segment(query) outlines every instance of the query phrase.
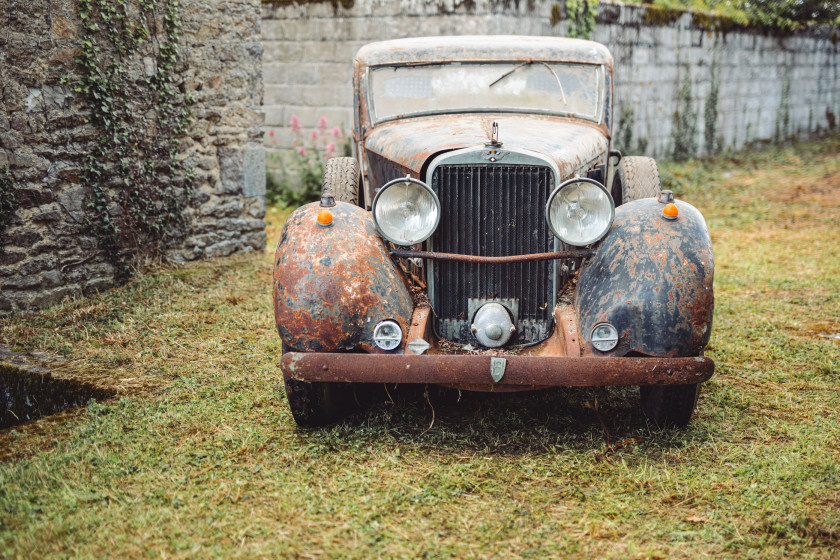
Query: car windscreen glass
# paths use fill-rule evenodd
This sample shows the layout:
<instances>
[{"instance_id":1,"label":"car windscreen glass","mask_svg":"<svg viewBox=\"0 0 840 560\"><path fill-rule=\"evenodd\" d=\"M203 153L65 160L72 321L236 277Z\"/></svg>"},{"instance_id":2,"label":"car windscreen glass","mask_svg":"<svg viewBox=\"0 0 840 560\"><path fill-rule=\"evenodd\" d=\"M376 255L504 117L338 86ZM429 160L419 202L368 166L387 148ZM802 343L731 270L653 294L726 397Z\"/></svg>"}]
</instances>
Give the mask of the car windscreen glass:
<instances>
[{"instance_id":1,"label":"car windscreen glass","mask_svg":"<svg viewBox=\"0 0 840 560\"><path fill-rule=\"evenodd\" d=\"M374 122L415 115L461 112L505 112L544 113L573 116L599 122L602 104L603 74L601 66L589 64L530 62L504 63L454 63L413 66L388 66L372 68L370 75L371 116Z\"/></svg>"}]
</instances>

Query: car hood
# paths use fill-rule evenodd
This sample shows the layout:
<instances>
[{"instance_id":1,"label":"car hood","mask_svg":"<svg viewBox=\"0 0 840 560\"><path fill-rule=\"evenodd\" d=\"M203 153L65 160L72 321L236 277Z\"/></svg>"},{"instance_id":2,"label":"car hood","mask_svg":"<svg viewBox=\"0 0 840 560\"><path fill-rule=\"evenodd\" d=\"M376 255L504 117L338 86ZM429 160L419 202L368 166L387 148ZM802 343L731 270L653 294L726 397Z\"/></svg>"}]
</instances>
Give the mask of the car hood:
<instances>
[{"instance_id":1,"label":"car hood","mask_svg":"<svg viewBox=\"0 0 840 560\"><path fill-rule=\"evenodd\" d=\"M556 162L562 179L570 177L585 164L604 154L608 148L608 141L601 129L594 124L586 124L560 117L536 115L482 114L439 115L427 117L398 120L377 125L365 138L365 149L376 153L419 175L423 164L432 156L445 151L481 145L489 141L493 121L499 124L499 139L507 150L525 149L541 153Z\"/></svg>"}]
</instances>

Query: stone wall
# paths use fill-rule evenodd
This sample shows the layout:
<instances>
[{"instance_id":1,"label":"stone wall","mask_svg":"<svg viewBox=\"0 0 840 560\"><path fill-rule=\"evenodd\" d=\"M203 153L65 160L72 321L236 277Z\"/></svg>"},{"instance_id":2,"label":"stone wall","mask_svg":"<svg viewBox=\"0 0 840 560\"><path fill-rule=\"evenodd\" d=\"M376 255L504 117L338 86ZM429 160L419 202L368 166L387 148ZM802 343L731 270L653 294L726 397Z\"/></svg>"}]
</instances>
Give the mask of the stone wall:
<instances>
[{"instance_id":1,"label":"stone wall","mask_svg":"<svg viewBox=\"0 0 840 560\"><path fill-rule=\"evenodd\" d=\"M840 109L840 56L829 32L806 32L787 37L776 37L757 31L713 31L708 28L716 22L692 14L654 13L652 8L601 1L593 39L609 46L615 60L615 145L626 152L665 157L741 148L753 141L782 139L792 135L806 137L835 126ZM502 34L566 36L568 23L561 21L553 27L550 22L554 2L543 0L524 2L492 0L422 2L414 0L355 0L349 9L327 4L263 5L263 23L266 130L266 146L275 151L290 147L289 119L296 114L305 127L313 127L321 115L349 130L352 123L352 59L359 46L371 41L423 35Z\"/></svg>"},{"instance_id":2,"label":"stone wall","mask_svg":"<svg viewBox=\"0 0 840 560\"><path fill-rule=\"evenodd\" d=\"M7 166L13 184L14 210L5 220L0 243L0 316L38 307L115 284L115 268L104 253L101 242L91 232L91 190L84 180L84 159L93 152L101 131L91 124L92 109L84 96L69 89L80 75L78 59L84 38L77 0L1 0L0 5L0 174ZM184 229L168 237L163 253L176 261L226 255L242 250L261 250L265 247L264 216L265 160L261 127L263 123L259 0L181 0L178 12L182 25L172 86L182 95L193 96L192 119L173 158L195 173L194 188L184 210ZM124 63L129 72L137 72L136 87L127 94L134 102L153 93L142 87L142 72L152 75L155 59L140 53ZM120 207L109 209L115 220L120 219ZM173 183L182 184L185 177L170 177ZM155 49L152 36L148 49Z\"/></svg>"}]
</instances>

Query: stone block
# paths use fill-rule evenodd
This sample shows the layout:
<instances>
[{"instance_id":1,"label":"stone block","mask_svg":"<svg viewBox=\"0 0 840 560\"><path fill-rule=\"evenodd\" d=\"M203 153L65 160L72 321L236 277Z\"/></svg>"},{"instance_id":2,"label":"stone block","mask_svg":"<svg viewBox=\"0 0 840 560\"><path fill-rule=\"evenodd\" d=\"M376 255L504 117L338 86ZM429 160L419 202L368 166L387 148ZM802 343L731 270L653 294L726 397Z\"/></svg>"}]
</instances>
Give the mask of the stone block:
<instances>
[{"instance_id":1,"label":"stone block","mask_svg":"<svg viewBox=\"0 0 840 560\"><path fill-rule=\"evenodd\" d=\"M45 307L59 303L67 297L71 297L79 295L81 291L77 285L70 285L68 286L64 286L49 290L46 290L35 295L31 301L32 306L39 308ZM113 281L109 286L113 285Z\"/></svg>"},{"instance_id":2,"label":"stone block","mask_svg":"<svg viewBox=\"0 0 840 560\"><path fill-rule=\"evenodd\" d=\"M242 189L243 157L242 150L238 148L226 147L218 149L218 156L221 182L220 181L218 194L242 194Z\"/></svg>"},{"instance_id":3,"label":"stone block","mask_svg":"<svg viewBox=\"0 0 840 560\"><path fill-rule=\"evenodd\" d=\"M0 275L3 275L3 271L9 271L10 274L13 269L12 266L20 262L26 258L26 253L20 252L12 251L7 247L4 248L0 253Z\"/></svg>"},{"instance_id":4,"label":"stone block","mask_svg":"<svg viewBox=\"0 0 840 560\"><path fill-rule=\"evenodd\" d=\"M37 275L16 275L5 279L2 283L2 290L30 290L41 286L41 278Z\"/></svg>"},{"instance_id":5,"label":"stone block","mask_svg":"<svg viewBox=\"0 0 840 560\"><path fill-rule=\"evenodd\" d=\"M264 102L266 106L301 105L307 102L307 95L311 87L307 87L298 85L282 85L266 84L265 89Z\"/></svg>"},{"instance_id":6,"label":"stone block","mask_svg":"<svg viewBox=\"0 0 840 560\"><path fill-rule=\"evenodd\" d=\"M205 258L216 258L230 255L238 249L242 249L239 242L235 240L226 240L209 246L204 249L204 254Z\"/></svg>"},{"instance_id":7,"label":"stone block","mask_svg":"<svg viewBox=\"0 0 840 560\"><path fill-rule=\"evenodd\" d=\"M10 150L14 150L19 147L20 147L23 140L23 135L19 132L14 130L10 130L0 134L0 146Z\"/></svg>"},{"instance_id":8,"label":"stone block","mask_svg":"<svg viewBox=\"0 0 840 560\"><path fill-rule=\"evenodd\" d=\"M263 219L266 214L266 204L265 197L263 196L254 199L251 202L248 209L248 215L255 218Z\"/></svg>"},{"instance_id":9,"label":"stone block","mask_svg":"<svg viewBox=\"0 0 840 560\"><path fill-rule=\"evenodd\" d=\"M46 270L54 270L57 265L57 258L52 255L48 255L35 258L31 258L27 260L19 266L18 271L19 274L28 276L33 275Z\"/></svg>"},{"instance_id":10,"label":"stone block","mask_svg":"<svg viewBox=\"0 0 840 560\"><path fill-rule=\"evenodd\" d=\"M244 153L243 162L243 186L242 188L243 196L250 198L265 197L265 185L266 181L265 170L265 148L261 146L256 146L247 148Z\"/></svg>"},{"instance_id":11,"label":"stone block","mask_svg":"<svg viewBox=\"0 0 840 560\"><path fill-rule=\"evenodd\" d=\"M265 39L263 44L264 48L263 57L263 61L294 62L298 62L304 59L304 53L308 51L307 45L314 44L321 44L330 45L331 43L322 41L314 42L305 41L301 42L282 40L271 40Z\"/></svg>"}]
</instances>

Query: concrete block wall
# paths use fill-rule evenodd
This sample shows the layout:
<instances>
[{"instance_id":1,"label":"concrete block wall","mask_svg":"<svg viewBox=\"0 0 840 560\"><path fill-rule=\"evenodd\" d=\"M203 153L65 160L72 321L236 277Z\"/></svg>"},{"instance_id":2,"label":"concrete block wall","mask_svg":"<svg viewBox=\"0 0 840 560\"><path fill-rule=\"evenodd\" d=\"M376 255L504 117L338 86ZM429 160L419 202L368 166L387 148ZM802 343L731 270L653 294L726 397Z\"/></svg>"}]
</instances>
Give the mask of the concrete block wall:
<instances>
[{"instance_id":1,"label":"concrete block wall","mask_svg":"<svg viewBox=\"0 0 840 560\"><path fill-rule=\"evenodd\" d=\"M83 38L77 0L7 0L0 4L0 168L8 167L13 179L16 204L0 235L0 317L54 303L65 297L85 294L114 285L116 272L85 225L91 193L83 181L84 158L93 151L99 131L86 121L91 110L81 95L73 94L67 86L80 72L76 61ZM236 251L261 250L265 247L265 150L262 145L262 51L259 0L181 0L181 27L175 87L193 94L192 123L176 155L195 171L195 191L185 210L187 225L175 244L164 248L172 259L185 260L226 255ZM124 65L141 76L155 60L138 53ZM139 87L131 95L148 96L148 91Z\"/></svg>"},{"instance_id":2,"label":"concrete block wall","mask_svg":"<svg viewBox=\"0 0 840 560\"><path fill-rule=\"evenodd\" d=\"M714 32L704 29L689 12L664 26L646 23L644 6L601 1L593 39L609 46L615 61L615 115L616 146L628 153L643 153L661 158L674 156L675 138L693 131L693 136L682 141L699 155L705 153L707 146L717 149L738 149L752 141L781 139L793 135L804 137L826 130L840 114L840 55L828 32L808 32L786 37L773 37L757 31ZM290 148L293 137L288 126L292 115L297 115L304 128L313 128L321 115L348 131L352 128L352 59L357 49L367 42L413 36L435 35L500 34L565 36L568 23L550 24L552 0L516 2L497 0L475 0L470 2L402 0L356 0L350 8L333 7L330 3L262 5L263 28L266 131L266 148L276 151ZM717 104L712 104L713 89L717 88ZM674 113L684 114L677 127Z\"/></svg>"}]
</instances>

